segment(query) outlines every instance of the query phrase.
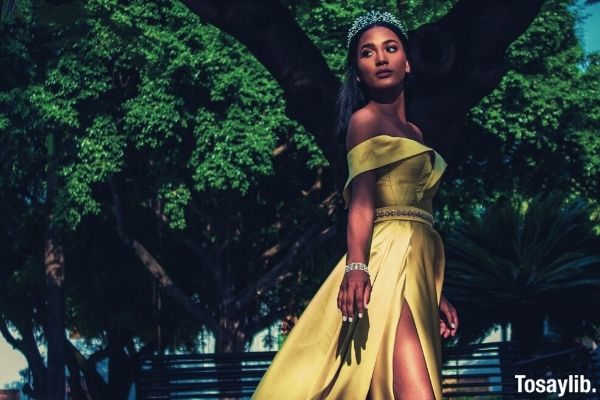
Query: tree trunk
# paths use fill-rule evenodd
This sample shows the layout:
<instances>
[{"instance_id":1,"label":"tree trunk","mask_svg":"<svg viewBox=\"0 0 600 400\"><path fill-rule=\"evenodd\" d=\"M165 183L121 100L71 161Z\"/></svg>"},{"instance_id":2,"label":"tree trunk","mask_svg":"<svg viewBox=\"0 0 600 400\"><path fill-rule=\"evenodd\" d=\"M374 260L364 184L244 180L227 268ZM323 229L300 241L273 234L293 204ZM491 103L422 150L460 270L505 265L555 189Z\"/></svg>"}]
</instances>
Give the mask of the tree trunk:
<instances>
[{"instance_id":1,"label":"tree trunk","mask_svg":"<svg viewBox=\"0 0 600 400\"><path fill-rule=\"evenodd\" d=\"M81 384L81 370L79 366L72 355L66 357L67 365L69 370L69 374L70 400L89 400L86 393L83 388Z\"/></svg>"},{"instance_id":2,"label":"tree trunk","mask_svg":"<svg viewBox=\"0 0 600 400\"><path fill-rule=\"evenodd\" d=\"M100 358L96 355L105 353L102 350L86 359L67 338L64 344L69 351L69 362L73 362L76 363L79 369L83 374L85 379L87 394L94 400L109 398L108 393L108 386L96 369L96 361Z\"/></svg>"},{"instance_id":3,"label":"tree trunk","mask_svg":"<svg viewBox=\"0 0 600 400\"><path fill-rule=\"evenodd\" d=\"M22 339L20 340L15 339L10 332L4 320L0 320L0 333L4 336L5 340L24 355L27 361L29 370L32 378L32 385L26 384L23 390L26 395L34 399L46 399L46 369L38 347L34 337L33 328L32 315L28 315L22 320L26 321L21 325L14 323Z\"/></svg>"},{"instance_id":4,"label":"tree trunk","mask_svg":"<svg viewBox=\"0 0 600 400\"><path fill-rule=\"evenodd\" d=\"M126 354L124 350L126 342L121 331L118 326L111 326L108 331L108 353L109 357L108 366L108 380L110 399L120 400L118 399L126 400L134 375L134 366L130 357Z\"/></svg>"},{"instance_id":5,"label":"tree trunk","mask_svg":"<svg viewBox=\"0 0 600 400\"><path fill-rule=\"evenodd\" d=\"M34 398L45 399L47 391L47 372L34 335L33 321L30 319L24 325L23 329L19 329L23 338L23 353L27 360L29 369L33 377L33 387L30 396Z\"/></svg>"},{"instance_id":6,"label":"tree trunk","mask_svg":"<svg viewBox=\"0 0 600 400\"><path fill-rule=\"evenodd\" d=\"M50 400L65 400L65 337L64 304L64 256L62 246L58 243L56 226L54 219L53 212L57 189L57 172L55 144L54 134L50 133L47 138L48 173L47 180L47 215L48 215L44 254L44 261L46 281L47 312L46 334L48 351L47 374L48 382L47 386L48 392L46 397Z\"/></svg>"},{"instance_id":7,"label":"tree trunk","mask_svg":"<svg viewBox=\"0 0 600 400\"><path fill-rule=\"evenodd\" d=\"M511 340L515 342L518 347L520 358L527 358L538 351L543 339L543 333L544 315L539 312L539 308L533 307L522 307L518 312L512 322L512 331Z\"/></svg>"},{"instance_id":8,"label":"tree trunk","mask_svg":"<svg viewBox=\"0 0 600 400\"><path fill-rule=\"evenodd\" d=\"M240 322L240 318L230 318L224 317L220 319L218 331L215 334L215 351L217 359L219 354L226 353L235 353L245 351L246 336ZM242 372L242 366L240 362L236 362L232 360L228 365L228 369L226 373L219 373L223 370L219 370L217 377L219 384L219 392L226 393L229 391L237 391L242 389L242 383L240 379ZM232 399L237 399L237 397L224 397L225 400Z\"/></svg>"}]
</instances>

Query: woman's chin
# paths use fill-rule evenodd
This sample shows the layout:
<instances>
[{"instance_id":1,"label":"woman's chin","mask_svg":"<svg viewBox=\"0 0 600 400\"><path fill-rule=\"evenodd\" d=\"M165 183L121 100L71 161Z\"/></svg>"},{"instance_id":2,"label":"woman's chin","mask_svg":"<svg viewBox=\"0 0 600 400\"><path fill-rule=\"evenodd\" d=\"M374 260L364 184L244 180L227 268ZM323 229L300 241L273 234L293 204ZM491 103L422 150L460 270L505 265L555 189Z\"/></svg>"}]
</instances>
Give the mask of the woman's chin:
<instances>
[{"instance_id":1,"label":"woman's chin","mask_svg":"<svg viewBox=\"0 0 600 400\"><path fill-rule=\"evenodd\" d=\"M374 84L373 88L376 89L401 89L403 86L403 82L395 80L389 79L381 79L381 80L374 82Z\"/></svg>"}]
</instances>

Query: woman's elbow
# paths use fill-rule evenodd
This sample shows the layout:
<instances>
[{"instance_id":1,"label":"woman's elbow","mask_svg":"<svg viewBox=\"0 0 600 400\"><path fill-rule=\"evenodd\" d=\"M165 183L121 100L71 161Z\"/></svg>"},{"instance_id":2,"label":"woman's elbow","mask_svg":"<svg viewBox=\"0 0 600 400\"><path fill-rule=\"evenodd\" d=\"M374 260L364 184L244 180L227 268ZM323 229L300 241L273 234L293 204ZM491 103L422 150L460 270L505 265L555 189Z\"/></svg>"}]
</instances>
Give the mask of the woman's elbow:
<instances>
[{"instance_id":1,"label":"woman's elbow","mask_svg":"<svg viewBox=\"0 0 600 400\"><path fill-rule=\"evenodd\" d=\"M371 222L374 218L375 214L374 201L366 199L368 200L362 201L351 202L349 208L349 214L348 216L349 220L355 220L359 221L363 223L367 222Z\"/></svg>"}]
</instances>

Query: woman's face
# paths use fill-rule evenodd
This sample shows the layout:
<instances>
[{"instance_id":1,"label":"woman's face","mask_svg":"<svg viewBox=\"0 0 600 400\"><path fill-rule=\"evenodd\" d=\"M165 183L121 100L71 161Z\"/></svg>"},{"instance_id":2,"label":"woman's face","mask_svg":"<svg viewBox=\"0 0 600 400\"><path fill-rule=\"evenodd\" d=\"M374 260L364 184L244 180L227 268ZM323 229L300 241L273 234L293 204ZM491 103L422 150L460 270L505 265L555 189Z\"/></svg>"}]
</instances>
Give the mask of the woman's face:
<instances>
[{"instance_id":1,"label":"woman's face","mask_svg":"<svg viewBox=\"0 0 600 400\"><path fill-rule=\"evenodd\" d=\"M389 28L379 26L375 26L363 32L358 42L356 55L359 78L367 87L375 89L380 88L387 88L403 84L406 73L410 72L410 67L402 43L397 35Z\"/></svg>"}]
</instances>

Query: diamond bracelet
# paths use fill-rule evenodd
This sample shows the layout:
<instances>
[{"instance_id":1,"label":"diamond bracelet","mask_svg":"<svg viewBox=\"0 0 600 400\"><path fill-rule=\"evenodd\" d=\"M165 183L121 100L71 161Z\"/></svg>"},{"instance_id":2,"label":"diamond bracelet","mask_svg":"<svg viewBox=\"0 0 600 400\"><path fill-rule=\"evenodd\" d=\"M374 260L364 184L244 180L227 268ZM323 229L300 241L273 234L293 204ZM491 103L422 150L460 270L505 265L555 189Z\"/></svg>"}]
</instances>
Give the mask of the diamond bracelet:
<instances>
[{"instance_id":1,"label":"diamond bracelet","mask_svg":"<svg viewBox=\"0 0 600 400\"><path fill-rule=\"evenodd\" d=\"M369 275L368 267L366 264L362 263L355 262L347 265L346 264L345 271L346 272L348 272L352 270L362 270L368 273Z\"/></svg>"}]
</instances>

